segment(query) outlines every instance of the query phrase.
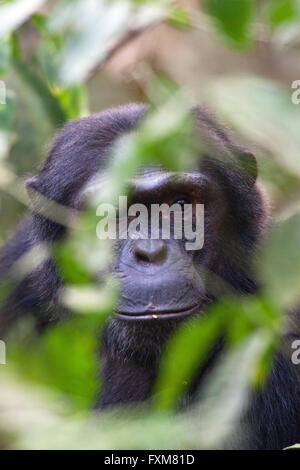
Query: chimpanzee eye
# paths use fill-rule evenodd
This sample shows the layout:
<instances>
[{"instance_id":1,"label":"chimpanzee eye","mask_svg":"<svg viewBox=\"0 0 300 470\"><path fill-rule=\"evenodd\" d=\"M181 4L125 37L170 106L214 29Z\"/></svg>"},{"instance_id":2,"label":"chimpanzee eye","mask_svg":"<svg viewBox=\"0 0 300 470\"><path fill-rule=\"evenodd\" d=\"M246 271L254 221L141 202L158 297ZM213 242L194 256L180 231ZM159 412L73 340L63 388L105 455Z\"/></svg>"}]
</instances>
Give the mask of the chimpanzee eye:
<instances>
[{"instance_id":1,"label":"chimpanzee eye","mask_svg":"<svg viewBox=\"0 0 300 470\"><path fill-rule=\"evenodd\" d=\"M176 202L176 203L180 205L180 206L184 206L185 202L185 200L183 199L181 199Z\"/></svg>"},{"instance_id":2,"label":"chimpanzee eye","mask_svg":"<svg viewBox=\"0 0 300 470\"><path fill-rule=\"evenodd\" d=\"M190 202L188 198L180 198L176 200L175 199L174 204L178 204L183 207L185 204L189 204Z\"/></svg>"}]
</instances>

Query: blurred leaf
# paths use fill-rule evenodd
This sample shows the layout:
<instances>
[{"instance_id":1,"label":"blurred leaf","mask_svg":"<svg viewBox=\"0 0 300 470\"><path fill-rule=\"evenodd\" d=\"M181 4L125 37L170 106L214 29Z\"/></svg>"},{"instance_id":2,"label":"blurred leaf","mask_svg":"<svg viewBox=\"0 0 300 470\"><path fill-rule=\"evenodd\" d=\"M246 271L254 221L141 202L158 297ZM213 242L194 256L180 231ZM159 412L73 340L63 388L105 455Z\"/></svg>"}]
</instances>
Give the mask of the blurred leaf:
<instances>
[{"instance_id":1,"label":"blurred leaf","mask_svg":"<svg viewBox=\"0 0 300 470\"><path fill-rule=\"evenodd\" d=\"M272 26L276 27L281 25L294 19L298 16L297 0L272 0L270 3L270 22Z\"/></svg>"},{"instance_id":2,"label":"blurred leaf","mask_svg":"<svg viewBox=\"0 0 300 470\"><path fill-rule=\"evenodd\" d=\"M84 317L80 316L50 328L40 336L33 336L20 340L16 335L9 340L8 361L26 380L49 386L66 395L77 408L84 409L90 408L94 402L98 388L98 378L99 366L97 356L98 349L99 317Z\"/></svg>"},{"instance_id":3,"label":"blurred leaf","mask_svg":"<svg viewBox=\"0 0 300 470\"><path fill-rule=\"evenodd\" d=\"M36 11L44 4L46 0L16 0L11 2L2 4L0 6L0 16L1 20L0 27L0 39L12 32L16 29L23 23Z\"/></svg>"},{"instance_id":4,"label":"blurred leaf","mask_svg":"<svg viewBox=\"0 0 300 470\"><path fill-rule=\"evenodd\" d=\"M195 374L200 368L208 354L212 349L221 333L222 325L222 317L218 314L211 314L192 321L175 332L168 344L160 365L160 372L156 383L155 390L157 394L155 398L155 406L164 409L171 409L175 407L184 392L188 387Z\"/></svg>"},{"instance_id":5,"label":"blurred leaf","mask_svg":"<svg viewBox=\"0 0 300 470\"><path fill-rule=\"evenodd\" d=\"M245 412L248 405L251 379L256 370L257 366L265 352L267 336L265 331L257 331L240 342L233 348L229 350L204 381L203 387L201 389L200 400L193 410L193 414L197 414L201 419L199 433L200 439L204 444L204 448L222 448L230 438L234 437L236 432L238 436L237 440L243 439L243 431L247 432L247 429L243 430L240 425L241 416Z\"/></svg>"},{"instance_id":6,"label":"blurred leaf","mask_svg":"<svg viewBox=\"0 0 300 470\"><path fill-rule=\"evenodd\" d=\"M13 59L20 60L22 55L22 53L19 38L17 31L15 31L15 32L11 34L9 40L11 48L11 55Z\"/></svg>"},{"instance_id":7,"label":"blurred leaf","mask_svg":"<svg viewBox=\"0 0 300 470\"><path fill-rule=\"evenodd\" d=\"M260 272L262 273L264 282L267 290L276 303L285 307L293 307L300 299L300 252L299 248L300 232L300 212L275 227L263 248L259 261Z\"/></svg>"},{"instance_id":8,"label":"blurred leaf","mask_svg":"<svg viewBox=\"0 0 300 470\"><path fill-rule=\"evenodd\" d=\"M206 0L206 4L209 14L211 14L216 21L216 24L220 31L230 40L233 45L240 47L250 46L251 42L251 24L254 18L255 10L255 2L251 0Z\"/></svg>"},{"instance_id":9,"label":"blurred leaf","mask_svg":"<svg viewBox=\"0 0 300 470\"><path fill-rule=\"evenodd\" d=\"M0 75L2 75L6 73L8 68L10 59L11 45L9 40L5 40L1 40L0 43Z\"/></svg>"},{"instance_id":10,"label":"blurred leaf","mask_svg":"<svg viewBox=\"0 0 300 470\"><path fill-rule=\"evenodd\" d=\"M92 279L91 275L88 269L81 263L79 261L74 250L74 244L70 241L66 241L59 244L54 248L54 252L55 258L64 281L72 284L81 285L90 283Z\"/></svg>"},{"instance_id":11,"label":"blurred leaf","mask_svg":"<svg viewBox=\"0 0 300 470\"><path fill-rule=\"evenodd\" d=\"M282 309L277 305L276 300L263 294L257 295L256 296L231 298L231 297L222 299L217 305L212 307L212 313L217 309L222 314L224 318L223 322L226 326L224 331L226 343L230 350L236 348L243 342L247 342L253 335L257 334L264 337L264 348L261 352L260 356L257 360L255 367L250 375L252 387L259 388L264 385L270 371L280 336L284 328L284 322L285 318L282 314Z\"/></svg>"},{"instance_id":12,"label":"blurred leaf","mask_svg":"<svg viewBox=\"0 0 300 470\"><path fill-rule=\"evenodd\" d=\"M182 29L187 29L193 26L193 20L191 14L186 10L179 5L174 5L174 7L171 12L168 18L168 22L173 26Z\"/></svg>"},{"instance_id":13,"label":"blurred leaf","mask_svg":"<svg viewBox=\"0 0 300 470\"><path fill-rule=\"evenodd\" d=\"M290 50L295 50L295 51L299 48L300 42L300 30L299 26L300 22L300 10L299 14L295 21L287 22L282 25L276 29L273 33L273 40L274 46L286 52Z\"/></svg>"},{"instance_id":14,"label":"blurred leaf","mask_svg":"<svg viewBox=\"0 0 300 470\"><path fill-rule=\"evenodd\" d=\"M110 278L109 278L104 281L101 286L95 285L94 287L82 286L72 287L67 285L64 290L61 297L61 303L68 308L75 312L83 314L88 314L101 315L105 318L113 312L118 299L118 287L117 282Z\"/></svg>"},{"instance_id":15,"label":"blurred leaf","mask_svg":"<svg viewBox=\"0 0 300 470\"><path fill-rule=\"evenodd\" d=\"M100 219L96 214L96 209L95 205L90 204L81 214L77 224L74 224L70 237L57 247L56 253L56 257L63 274L69 282L76 284L84 284L91 280L93 276L96 277L105 271L112 259L113 254L112 247L112 240L108 239L104 240L99 240L97 236L97 225Z\"/></svg>"},{"instance_id":16,"label":"blurred leaf","mask_svg":"<svg viewBox=\"0 0 300 470\"><path fill-rule=\"evenodd\" d=\"M259 358L258 356L257 362L252 372L252 376L250 378L250 382L253 388L257 391L262 391L263 387L267 386L267 380L272 370L278 349L279 341L279 334L275 335L267 329L261 332L264 336L264 351L263 349Z\"/></svg>"},{"instance_id":17,"label":"blurred leaf","mask_svg":"<svg viewBox=\"0 0 300 470\"><path fill-rule=\"evenodd\" d=\"M62 11L60 9L52 19L51 23L54 29L62 22L64 27L67 23L69 28L73 31L66 36L66 44L62 52L61 67L61 81L65 84L73 84L83 81L94 66L105 58L113 41L118 41L127 30L127 23L130 13L130 4L126 2L121 2L108 4L102 1L88 0L83 1L76 1L71 5L65 4Z\"/></svg>"},{"instance_id":18,"label":"blurred leaf","mask_svg":"<svg viewBox=\"0 0 300 470\"><path fill-rule=\"evenodd\" d=\"M60 105L64 111L67 116L67 119L77 119L85 116L89 114L88 100L88 96L87 91L85 87L81 85L71 87L67 88L54 88L53 93L59 101Z\"/></svg>"},{"instance_id":19,"label":"blurred leaf","mask_svg":"<svg viewBox=\"0 0 300 470\"><path fill-rule=\"evenodd\" d=\"M73 231L68 239L57 245L54 250L54 254L57 265L63 279L66 284L60 299L62 304L72 311L85 314L90 313L101 315L108 314L112 312L117 301L118 287L117 282L107 275L107 265L112 262L113 253L111 240L100 240L97 238L96 229L99 219L96 215L96 209L90 206L82 215L78 225L73 227Z\"/></svg>"},{"instance_id":20,"label":"blurred leaf","mask_svg":"<svg viewBox=\"0 0 300 470\"><path fill-rule=\"evenodd\" d=\"M300 444L295 444L291 446L285 448L284 450L296 449L300 449Z\"/></svg>"},{"instance_id":21,"label":"blurred leaf","mask_svg":"<svg viewBox=\"0 0 300 470\"><path fill-rule=\"evenodd\" d=\"M40 387L31 387L18 378L13 374L8 372L7 366L5 370L1 369L0 406L0 441L2 445L4 436L6 446L0 448L15 448L17 440L21 438L23 434L32 437L32 430L36 429L38 434L39 432L61 422L62 418L62 408L61 404L54 400L53 393ZM66 412L66 405L63 410Z\"/></svg>"},{"instance_id":22,"label":"blurred leaf","mask_svg":"<svg viewBox=\"0 0 300 470\"><path fill-rule=\"evenodd\" d=\"M58 100L49 89L48 85L34 68L29 66L25 63L18 60L14 60L13 63L15 69L21 78L32 90L40 99L41 104L43 107L50 121L55 128L62 125L67 119L67 117Z\"/></svg>"},{"instance_id":23,"label":"blurred leaf","mask_svg":"<svg viewBox=\"0 0 300 470\"><path fill-rule=\"evenodd\" d=\"M54 12L49 23L50 30L54 32L65 32L65 43L61 55L60 79L63 85L72 85L85 80L92 69L106 59L110 52L127 33L133 30L143 28L164 18L165 14L165 5L160 3L140 5L133 5L130 1L124 0L109 1L105 0L75 0L60 5Z\"/></svg>"},{"instance_id":24,"label":"blurred leaf","mask_svg":"<svg viewBox=\"0 0 300 470\"><path fill-rule=\"evenodd\" d=\"M149 413L142 408L132 409L128 411L115 410L103 413L78 413L70 416L70 408L58 398L58 394L44 387L32 386L23 383L18 377L11 374L2 374L1 378L0 399L0 436L1 448L18 449L52 449L72 449L76 450L91 449L158 449L168 449L197 448L196 439L190 429L189 423L184 419L159 413Z\"/></svg>"},{"instance_id":25,"label":"blurred leaf","mask_svg":"<svg viewBox=\"0 0 300 470\"><path fill-rule=\"evenodd\" d=\"M34 23L41 35L42 39L37 45L35 53L36 58L42 72L48 82L51 88L58 83L59 65L59 56L64 43L64 38L61 34L51 31L49 27L49 16L35 14L32 19Z\"/></svg>"},{"instance_id":26,"label":"blurred leaf","mask_svg":"<svg viewBox=\"0 0 300 470\"><path fill-rule=\"evenodd\" d=\"M82 117L89 114L88 105L88 100L87 91L83 85L76 85L67 88L59 86L59 59L64 42L63 35L52 31L49 27L49 17L45 15L39 15L35 14L33 20L40 32L43 40L39 43L36 55L36 59L41 72L47 82L51 92L58 102L66 115L67 119L74 119Z\"/></svg>"},{"instance_id":27,"label":"blurred leaf","mask_svg":"<svg viewBox=\"0 0 300 470\"><path fill-rule=\"evenodd\" d=\"M15 114L15 97L11 91L6 90L5 94L6 104L0 104L0 162L7 156L10 149L11 143L11 134L14 116Z\"/></svg>"},{"instance_id":28,"label":"blurred leaf","mask_svg":"<svg viewBox=\"0 0 300 470\"><path fill-rule=\"evenodd\" d=\"M257 368L252 370L250 376L252 385L259 386L263 383L268 374L280 331L281 321L278 310L270 300L258 297L248 298L239 298L226 298L210 307L204 316L192 320L175 332L168 344L162 359L160 371L156 386L156 406L169 409L174 407L187 389L208 356L220 339L228 346L230 351L240 347L241 343L247 343L256 333L264 338L264 349L260 348L260 355L256 363Z\"/></svg>"},{"instance_id":29,"label":"blurred leaf","mask_svg":"<svg viewBox=\"0 0 300 470\"><path fill-rule=\"evenodd\" d=\"M194 152L192 136L192 124L187 105L179 94L175 94L174 98L170 98L151 114L146 118L140 129L140 151L144 158L145 163L154 161L171 171L183 171L190 167L196 158Z\"/></svg>"},{"instance_id":30,"label":"blurred leaf","mask_svg":"<svg viewBox=\"0 0 300 470\"><path fill-rule=\"evenodd\" d=\"M100 191L92 196L92 201L95 206L104 201L114 204L118 204L119 195L127 194L130 189L130 182L140 167L150 165L157 164L166 168L170 171L185 171L192 167L198 157L192 131L192 122L188 102L184 96L178 91L171 95L168 90L164 89L165 95L162 103L156 103L156 108L148 111L146 116L139 126L139 132L132 132L123 136L117 140L113 148L113 157L109 162Z\"/></svg>"},{"instance_id":31,"label":"blurred leaf","mask_svg":"<svg viewBox=\"0 0 300 470\"><path fill-rule=\"evenodd\" d=\"M119 417L113 412L107 412L99 416L95 413L89 416L67 416L54 426L39 426L38 430L27 427L27 436L24 431L18 441L18 448L24 449L43 449L98 450L114 449L118 450L139 449L171 449L190 448L189 440L188 425L173 417L156 414L152 415L146 412L126 413L119 409Z\"/></svg>"},{"instance_id":32,"label":"blurred leaf","mask_svg":"<svg viewBox=\"0 0 300 470\"><path fill-rule=\"evenodd\" d=\"M206 99L217 113L223 115L224 119L239 131L246 137L273 154L280 165L284 165L292 172L300 176L300 156L299 152L300 144L300 106L294 105L291 100L292 92L275 82L259 78L258 77L228 77L212 82L206 89Z\"/></svg>"},{"instance_id":33,"label":"blurred leaf","mask_svg":"<svg viewBox=\"0 0 300 470\"><path fill-rule=\"evenodd\" d=\"M261 295L257 295L255 296L240 298L228 298L222 299L217 306L212 308L221 309L226 318L225 322L228 326L227 331L227 341L229 346L233 346L250 336L255 330L260 329L266 330L273 334L276 340L281 327L281 311L272 299Z\"/></svg>"}]
</instances>

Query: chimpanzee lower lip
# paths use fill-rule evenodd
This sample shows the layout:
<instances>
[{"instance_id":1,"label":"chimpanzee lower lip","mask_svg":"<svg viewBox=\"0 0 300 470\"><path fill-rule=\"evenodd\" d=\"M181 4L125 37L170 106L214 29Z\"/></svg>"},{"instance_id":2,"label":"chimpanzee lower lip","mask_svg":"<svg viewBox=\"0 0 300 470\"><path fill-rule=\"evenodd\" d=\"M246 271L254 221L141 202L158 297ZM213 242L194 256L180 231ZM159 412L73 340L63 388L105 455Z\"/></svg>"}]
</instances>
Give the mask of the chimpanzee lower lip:
<instances>
[{"instance_id":1,"label":"chimpanzee lower lip","mask_svg":"<svg viewBox=\"0 0 300 470\"><path fill-rule=\"evenodd\" d=\"M150 313L135 313L119 312L119 311L115 313L115 318L123 320L162 320L179 318L191 315L197 313L201 308L201 302L193 306L188 307L183 310L179 311L164 312L162 311L158 312L154 311Z\"/></svg>"}]
</instances>

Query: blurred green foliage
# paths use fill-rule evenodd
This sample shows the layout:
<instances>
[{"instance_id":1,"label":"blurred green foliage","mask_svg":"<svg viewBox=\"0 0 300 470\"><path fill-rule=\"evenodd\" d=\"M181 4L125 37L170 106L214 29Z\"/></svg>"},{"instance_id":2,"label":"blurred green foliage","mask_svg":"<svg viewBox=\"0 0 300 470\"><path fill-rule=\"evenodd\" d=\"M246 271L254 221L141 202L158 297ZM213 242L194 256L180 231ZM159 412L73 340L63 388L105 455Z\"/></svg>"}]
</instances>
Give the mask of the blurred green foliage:
<instances>
[{"instance_id":1,"label":"blurred green foliage","mask_svg":"<svg viewBox=\"0 0 300 470\"><path fill-rule=\"evenodd\" d=\"M250 28L251 28L254 17L256 7L256 3L251 0L229 0L225 2L221 0L207 0L207 6L208 12L215 18L216 23L220 30L225 36L225 38L231 40L236 46L241 47L249 46L251 42Z\"/></svg>"},{"instance_id":2,"label":"blurred green foliage","mask_svg":"<svg viewBox=\"0 0 300 470\"><path fill-rule=\"evenodd\" d=\"M98 348L99 323L94 316L79 316L60 325L53 326L40 337L35 335L29 326L20 325L14 332L13 337L8 339L10 346L7 361L14 365L19 374L26 380L47 386L60 393L65 401L69 400L76 409L88 409L94 406L99 393L98 377L99 371L99 365L97 360Z\"/></svg>"}]
</instances>

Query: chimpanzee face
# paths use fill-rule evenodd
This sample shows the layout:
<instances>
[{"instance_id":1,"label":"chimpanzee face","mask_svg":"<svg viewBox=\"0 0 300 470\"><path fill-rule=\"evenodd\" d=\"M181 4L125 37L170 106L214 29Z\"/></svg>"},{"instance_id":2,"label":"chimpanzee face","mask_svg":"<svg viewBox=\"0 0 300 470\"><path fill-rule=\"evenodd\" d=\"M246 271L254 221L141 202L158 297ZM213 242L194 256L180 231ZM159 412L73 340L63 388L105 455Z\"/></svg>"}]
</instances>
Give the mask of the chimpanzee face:
<instances>
[{"instance_id":1,"label":"chimpanzee face","mask_svg":"<svg viewBox=\"0 0 300 470\"><path fill-rule=\"evenodd\" d=\"M186 173L167 172L159 168L152 168L144 171L131 181L131 189L127 207L123 215L119 213L115 227L117 235L116 248L116 257L113 270L121 285L121 294L115 314L116 319L127 321L155 321L187 317L201 312L207 302L206 285L206 272L215 256L219 235L226 212L222 190L211 177L200 172Z\"/></svg>"}]
</instances>

